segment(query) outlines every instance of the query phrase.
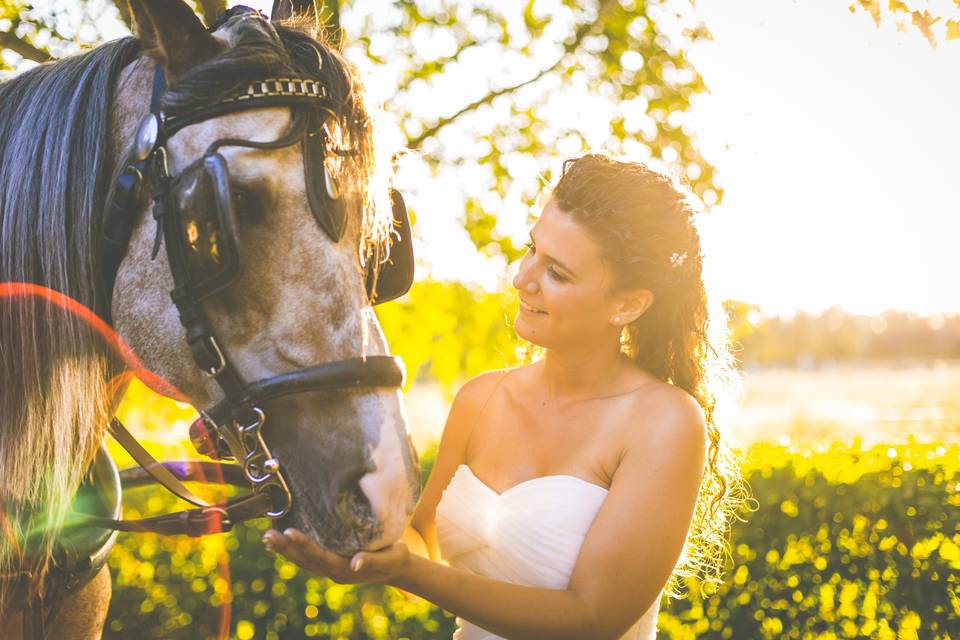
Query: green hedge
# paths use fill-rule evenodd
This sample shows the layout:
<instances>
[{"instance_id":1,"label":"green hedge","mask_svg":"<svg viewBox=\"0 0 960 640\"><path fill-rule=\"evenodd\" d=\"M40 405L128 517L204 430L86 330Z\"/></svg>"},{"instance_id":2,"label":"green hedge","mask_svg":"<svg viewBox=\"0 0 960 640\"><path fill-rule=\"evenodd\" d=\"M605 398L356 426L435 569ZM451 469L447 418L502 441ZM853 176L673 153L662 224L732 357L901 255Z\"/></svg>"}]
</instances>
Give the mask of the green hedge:
<instances>
[{"instance_id":1,"label":"green hedge","mask_svg":"<svg viewBox=\"0 0 960 640\"><path fill-rule=\"evenodd\" d=\"M868 449L837 445L825 450L792 450L757 443L746 452L744 468L760 508L734 530L732 565L724 589L703 600L695 583L684 600L663 602L659 621L660 638L927 638L944 640L960 638L960 446L914 444ZM110 560L115 584L105 638L216 638L228 606L230 638L450 638L454 628L453 617L422 600L409 598L396 590L373 585L349 586L306 575L291 563L265 552L259 539L267 523L253 523L227 535L200 540L123 534ZM133 494L127 515L173 507L172 501L155 493ZM434 452L425 452L424 462L432 462Z\"/></svg>"}]
</instances>

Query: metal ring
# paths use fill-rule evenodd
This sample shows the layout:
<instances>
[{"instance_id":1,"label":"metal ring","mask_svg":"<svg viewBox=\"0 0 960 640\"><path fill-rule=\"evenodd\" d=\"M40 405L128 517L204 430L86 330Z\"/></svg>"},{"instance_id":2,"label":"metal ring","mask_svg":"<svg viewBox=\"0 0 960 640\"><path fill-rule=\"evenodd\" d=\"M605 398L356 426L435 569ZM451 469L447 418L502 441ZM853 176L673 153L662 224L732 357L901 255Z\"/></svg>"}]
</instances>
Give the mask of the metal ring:
<instances>
[{"instance_id":1,"label":"metal ring","mask_svg":"<svg viewBox=\"0 0 960 640\"><path fill-rule=\"evenodd\" d=\"M158 155L160 178L170 178L167 152L165 146L160 145L153 152Z\"/></svg>"},{"instance_id":2,"label":"metal ring","mask_svg":"<svg viewBox=\"0 0 960 640\"><path fill-rule=\"evenodd\" d=\"M252 452L243 463L243 470L246 477L249 482L254 485L262 485L276 475L275 473L267 472L263 473L263 475L254 474L251 470L252 465L257 464L258 459L263 457L261 452ZM263 471L262 466L258 464L258 468Z\"/></svg>"},{"instance_id":3,"label":"metal ring","mask_svg":"<svg viewBox=\"0 0 960 640\"><path fill-rule=\"evenodd\" d=\"M257 430L265 423L265 412L257 406L250 406L249 409L256 414L256 421L247 425L240 424L241 431L246 432Z\"/></svg>"},{"instance_id":4,"label":"metal ring","mask_svg":"<svg viewBox=\"0 0 960 640\"><path fill-rule=\"evenodd\" d=\"M269 487L274 487L279 491L281 491L286 504L280 509L275 509L266 513L267 516L275 519L284 517L290 510L292 506L292 495L284 482L282 480L275 484L266 485L267 490L270 491ZM273 499L273 493L271 493L271 499Z\"/></svg>"},{"instance_id":5,"label":"metal ring","mask_svg":"<svg viewBox=\"0 0 960 640\"><path fill-rule=\"evenodd\" d=\"M226 363L222 352L218 344L213 336L206 336L207 342L212 348L218 360L217 365L203 372L209 377L215 377L221 373L225 369Z\"/></svg>"}]
</instances>

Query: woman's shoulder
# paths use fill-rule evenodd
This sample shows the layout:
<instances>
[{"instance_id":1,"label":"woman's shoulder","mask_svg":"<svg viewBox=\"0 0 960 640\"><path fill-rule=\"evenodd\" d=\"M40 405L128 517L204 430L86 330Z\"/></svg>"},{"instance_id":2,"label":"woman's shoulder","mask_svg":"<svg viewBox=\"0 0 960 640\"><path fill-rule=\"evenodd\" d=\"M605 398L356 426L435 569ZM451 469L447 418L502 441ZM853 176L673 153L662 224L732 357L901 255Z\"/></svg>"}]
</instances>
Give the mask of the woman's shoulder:
<instances>
[{"instance_id":1,"label":"woman's shoulder","mask_svg":"<svg viewBox=\"0 0 960 640\"><path fill-rule=\"evenodd\" d=\"M449 413L441 441L441 450L446 442L457 443L457 447L461 452L461 457L478 418L490 399L495 393L503 381L511 375L517 369L500 369L484 372L472 378L462 385L454 397Z\"/></svg>"},{"instance_id":2,"label":"woman's shoulder","mask_svg":"<svg viewBox=\"0 0 960 640\"><path fill-rule=\"evenodd\" d=\"M498 388L509 378L511 386L522 384L530 374L532 369L536 364L486 371L468 380L458 391L455 401L467 405L479 404L483 405Z\"/></svg>"},{"instance_id":3,"label":"woman's shoulder","mask_svg":"<svg viewBox=\"0 0 960 640\"><path fill-rule=\"evenodd\" d=\"M644 429L630 429L634 436L634 444L649 446L652 439L658 441L665 439L699 439L706 435L706 422L703 408L696 398L685 390L669 382L663 381L655 381L631 394L631 414L645 416Z\"/></svg>"}]
</instances>

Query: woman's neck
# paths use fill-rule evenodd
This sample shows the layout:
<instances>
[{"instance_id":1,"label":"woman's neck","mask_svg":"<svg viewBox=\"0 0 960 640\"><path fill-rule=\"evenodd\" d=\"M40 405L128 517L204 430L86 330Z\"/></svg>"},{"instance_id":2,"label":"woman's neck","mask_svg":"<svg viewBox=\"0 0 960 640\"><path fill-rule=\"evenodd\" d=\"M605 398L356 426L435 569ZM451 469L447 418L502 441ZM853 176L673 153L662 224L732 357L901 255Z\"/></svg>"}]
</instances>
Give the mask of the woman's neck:
<instances>
[{"instance_id":1,"label":"woman's neck","mask_svg":"<svg viewBox=\"0 0 960 640\"><path fill-rule=\"evenodd\" d=\"M596 344L590 347L568 350L548 349L543 360L543 374L548 397L555 400L563 399L574 400L605 394L616 388L616 381L627 363L617 342L612 342L604 348L598 348Z\"/></svg>"}]
</instances>

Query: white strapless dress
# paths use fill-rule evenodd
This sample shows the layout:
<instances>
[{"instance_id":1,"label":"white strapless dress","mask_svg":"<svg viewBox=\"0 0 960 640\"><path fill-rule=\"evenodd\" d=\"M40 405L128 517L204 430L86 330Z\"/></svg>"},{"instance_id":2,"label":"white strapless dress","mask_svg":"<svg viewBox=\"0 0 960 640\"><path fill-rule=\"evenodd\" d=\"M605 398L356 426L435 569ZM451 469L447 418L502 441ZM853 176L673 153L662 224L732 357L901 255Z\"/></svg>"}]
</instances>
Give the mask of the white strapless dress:
<instances>
[{"instance_id":1,"label":"white strapless dress","mask_svg":"<svg viewBox=\"0 0 960 640\"><path fill-rule=\"evenodd\" d=\"M436 510L437 536L442 557L451 565L484 576L520 585L556 589L566 589L583 541L608 492L602 487L570 475L557 475L535 478L517 485L499 494L479 480L467 465L460 465L444 492ZM621 640L655 640L659 597ZM498 640L497 636L465 620L457 618L458 629L453 636L454 640Z\"/></svg>"}]
</instances>

